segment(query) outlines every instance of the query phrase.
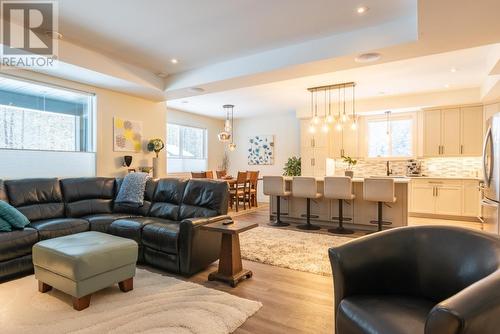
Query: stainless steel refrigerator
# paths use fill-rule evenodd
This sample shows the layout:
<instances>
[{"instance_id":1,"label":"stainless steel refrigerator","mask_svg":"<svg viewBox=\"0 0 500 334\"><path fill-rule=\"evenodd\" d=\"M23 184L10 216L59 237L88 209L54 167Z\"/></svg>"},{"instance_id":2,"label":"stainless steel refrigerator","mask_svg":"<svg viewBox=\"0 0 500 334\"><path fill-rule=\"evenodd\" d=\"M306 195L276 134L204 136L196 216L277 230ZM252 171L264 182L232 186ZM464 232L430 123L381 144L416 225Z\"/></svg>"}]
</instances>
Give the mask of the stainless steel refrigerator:
<instances>
[{"instance_id":1,"label":"stainless steel refrigerator","mask_svg":"<svg viewBox=\"0 0 500 334\"><path fill-rule=\"evenodd\" d=\"M500 189L500 112L488 119L486 127L487 129L484 141L483 152L483 171L484 175L483 196L481 203L481 215L484 230L498 235L500 234L499 221Z\"/></svg>"}]
</instances>

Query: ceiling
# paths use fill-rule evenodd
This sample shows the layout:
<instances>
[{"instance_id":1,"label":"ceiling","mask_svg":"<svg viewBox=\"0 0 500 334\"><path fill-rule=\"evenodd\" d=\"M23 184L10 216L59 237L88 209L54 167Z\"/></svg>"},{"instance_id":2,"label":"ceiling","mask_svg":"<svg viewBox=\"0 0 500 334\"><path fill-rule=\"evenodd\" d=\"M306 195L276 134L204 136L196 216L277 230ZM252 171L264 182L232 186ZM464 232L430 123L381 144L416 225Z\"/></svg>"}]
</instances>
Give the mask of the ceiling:
<instances>
[{"instance_id":1,"label":"ceiling","mask_svg":"<svg viewBox=\"0 0 500 334\"><path fill-rule=\"evenodd\" d=\"M150 0L146 1L128 0L87 0L83 1L69 0L59 0L59 29L65 39L112 56L118 59L157 72L172 74L199 67L327 36L383 24L395 20L416 15L416 0L363 0L358 2L341 0L283 0L261 1L235 0ZM366 15L356 14L356 6L367 6L369 10ZM179 60L178 64L171 64L172 57Z\"/></svg>"},{"instance_id":2,"label":"ceiling","mask_svg":"<svg viewBox=\"0 0 500 334\"><path fill-rule=\"evenodd\" d=\"M487 62L490 53L496 50L496 44L422 57L328 73L284 81L209 94L168 101L167 105L172 108L194 113L215 117L223 118L222 104L236 104L235 117L240 118L266 114L272 112L291 112L308 105L310 96L306 89L312 87L352 81L356 81L356 99L365 99L432 92L455 90L474 87L480 87L489 73Z\"/></svg>"}]
</instances>

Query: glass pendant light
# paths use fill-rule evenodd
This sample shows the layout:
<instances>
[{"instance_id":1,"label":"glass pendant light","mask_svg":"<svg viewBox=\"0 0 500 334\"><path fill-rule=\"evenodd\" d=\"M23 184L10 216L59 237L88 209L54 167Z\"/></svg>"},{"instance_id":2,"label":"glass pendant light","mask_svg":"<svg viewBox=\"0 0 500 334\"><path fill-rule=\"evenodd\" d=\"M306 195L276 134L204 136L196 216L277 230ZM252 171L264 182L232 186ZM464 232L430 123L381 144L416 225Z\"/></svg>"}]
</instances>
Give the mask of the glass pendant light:
<instances>
[{"instance_id":1,"label":"glass pendant light","mask_svg":"<svg viewBox=\"0 0 500 334\"><path fill-rule=\"evenodd\" d=\"M223 142L227 142L231 140L232 140L232 136L233 130L232 126L233 124L233 113L234 105L233 105L227 104L229 105L224 105L223 108L226 112L226 116L224 129L218 135L218 137L219 141Z\"/></svg>"}]
</instances>

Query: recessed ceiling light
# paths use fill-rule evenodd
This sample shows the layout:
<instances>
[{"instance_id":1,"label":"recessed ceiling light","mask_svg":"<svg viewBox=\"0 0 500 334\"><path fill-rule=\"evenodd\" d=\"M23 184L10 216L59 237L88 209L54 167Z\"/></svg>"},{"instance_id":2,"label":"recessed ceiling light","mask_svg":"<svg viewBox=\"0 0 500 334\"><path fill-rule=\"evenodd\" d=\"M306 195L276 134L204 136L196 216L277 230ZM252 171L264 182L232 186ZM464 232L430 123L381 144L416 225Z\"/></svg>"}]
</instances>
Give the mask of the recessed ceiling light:
<instances>
[{"instance_id":1,"label":"recessed ceiling light","mask_svg":"<svg viewBox=\"0 0 500 334\"><path fill-rule=\"evenodd\" d=\"M358 14L362 14L366 13L369 9L368 7L364 6L360 6L358 7L357 7L356 11Z\"/></svg>"},{"instance_id":2,"label":"recessed ceiling light","mask_svg":"<svg viewBox=\"0 0 500 334\"><path fill-rule=\"evenodd\" d=\"M373 62L378 60L381 58L381 54L379 53L374 52L372 53L366 53L358 55L355 59L355 62L360 63L364 63Z\"/></svg>"},{"instance_id":3,"label":"recessed ceiling light","mask_svg":"<svg viewBox=\"0 0 500 334\"><path fill-rule=\"evenodd\" d=\"M165 78L169 75L161 72L159 72L155 74L157 75L157 76L161 78Z\"/></svg>"},{"instance_id":4,"label":"recessed ceiling light","mask_svg":"<svg viewBox=\"0 0 500 334\"><path fill-rule=\"evenodd\" d=\"M186 100L182 100L181 103L186 104L188 104L190 102Z\"/></svg>"},{"instance_id":5,"label":"recessed ceiling light","mask_svg":"<svg viewBox=\"0 0 500 334\"><path fill-rule=\"evenodd\" d=\"M173 58L170 60L172 64L177 64L178 62L179 61L175 58Z\"/></svg>"},{"instance_id":6,"label":"recessed ceiling light","mask_svg":"<svg viewBox=\"0 0 500 334\"><path fill-rule=\"evenodd\" d=\"M452 67L450 70L450 72L454 73L458 71L457 70L455 67Z\"/></svg>"},{"instance_id":7,"label":"recessed ceiling light","mask_svg":"<svg viewBox=\"0 0 500 334\"><path fill-rule=\"evenodd\" d=\"M197 87L191 87L187 89L189 90L188 91L192 92L193 93L201 93L205 91L203 88Z\"/></svg>"},{"instance_id":8,"label":"recessed ceiling light","mask_svg":"<svg viewBox=\"0 0 500 334\"><path fill-rule=\"evenodd\" d=\"M46 29L45 34L53 39L57 39L61 40L63 37L64 36L60 33L56 31L51 30L47 30Z\"/></svg>"},{"instance_id":9,"label":"recessed ceiling light","mask_svg":"<svg viewBox=\"0 0 500 334\"><path fill-rule=\"evenodd\" d=\"M381 91L377 93L380 95L384 95L387 93L385 91Z\"/></svg>"},{"instance_id":10,"label":"recessed ceiling light","mask_svg":"<svg viewBox=\"0 0 500 334\"><path fill-rule=\"evenodd\" d=\"M450 88L450 85L449 84L445 84L444 87L445 88Z\"/></svg>"}]
</instances>

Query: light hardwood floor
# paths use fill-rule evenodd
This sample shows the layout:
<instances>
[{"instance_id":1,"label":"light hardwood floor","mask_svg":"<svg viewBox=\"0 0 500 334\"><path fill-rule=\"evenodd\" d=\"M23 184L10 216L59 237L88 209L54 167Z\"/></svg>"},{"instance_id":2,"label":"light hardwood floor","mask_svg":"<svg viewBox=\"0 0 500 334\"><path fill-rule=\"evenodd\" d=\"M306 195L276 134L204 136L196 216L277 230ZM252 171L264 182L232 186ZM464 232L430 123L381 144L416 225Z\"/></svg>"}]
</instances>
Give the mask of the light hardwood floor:
<instances>
[{"instance_id":1,"label":"light hardwood floor","mask_svg":"<svg viewBox=\"0 0 500 334\"><path fill-rule=\"evenodd\" d=\"M333 283L331 277L302 272L244 260L243 264L245 268L252 270L254 274L252 278L241 283L235 289L219 282L208 282L208 274L217 269L216 264L212 264L209 268L189 278L177 277L196 283L233 294L240 297L262 302L263 306L257 313L246 321L235 333L239 334L256 333L260 334L281 333L288 334L299 333L312 334L333 333ZM261 225L267 224L269 217L267 204L262 204L256 209L250 210L244 213L239 212L235 219L246 221L257 222ZM442 224L459 226L476 229L482 229L479 223L440 220L411 217L408 225L437 225ZM354 236L365 235L362 231ZM319 233L329 233L323 230ZM293 225L289 229L296 229ZM144 268L150 270L155 270L150 268Z\"/></svg>"}]
</instances>

